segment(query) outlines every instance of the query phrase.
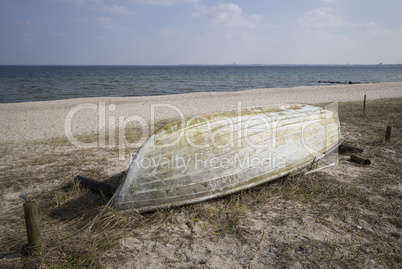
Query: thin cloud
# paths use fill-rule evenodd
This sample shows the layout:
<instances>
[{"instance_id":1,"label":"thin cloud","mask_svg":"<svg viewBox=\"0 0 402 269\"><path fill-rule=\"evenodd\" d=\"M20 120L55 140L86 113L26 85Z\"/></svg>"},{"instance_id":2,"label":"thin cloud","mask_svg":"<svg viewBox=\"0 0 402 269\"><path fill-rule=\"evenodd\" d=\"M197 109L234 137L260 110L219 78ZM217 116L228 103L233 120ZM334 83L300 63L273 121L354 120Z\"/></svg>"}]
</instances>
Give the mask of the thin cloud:
<instances>
[{"instance_id":1,"label":"thin cloud","mask_svg":"<svg viewBox=\"0 0 402 269\"><path fill-rule=\"evenodd\" d=\"M22 21L20 20L17 20L13 21L17 24L24 25L30 25L33 23L29 20Z\"/></svg>"},{"instance_id":2,"label":"thin cloud","mask_svg":"<svg viewBox=\"0 0 402 269\"><path fill-rule=\"evenodd\" d=\"M208 21L212 26L233 27L255 28L257 26L257 22L261 19L261 15L244 16L243 11L238 5L234 4L223 4L212 7L200 6L196 7L197 11L192 15L195 17L199 17L204 19Z\"/></svg>"},{"instance_id":3,"label":"thin cloud","mask_svg":"<svg viewBox=\"0 0 402 269\"><path fill-rule=\"evenodd\" d=\"M356 23L345 23L346 26L357 27L374 27L378 25L375 23L370 22L370 23L363 24L359 23L355 24Z\"/></svg>"},{"instance_id":4,"label":"thin cloud","mask_svg":"<svg viewBox=\"0 0 402 269\"><path fill-rule=\"evenodd\" d=\"M129 9L125 7L115 4L109 4L105 2L112 2L114 1L94 0L61 0L61 1L74 3L73 4L78 7L96 11L107 13L112 13L116 14L125 15L135 14L135 11Z\"/></svg>"},{"instance_id":5,"label":"thin cloud","mask_svg":"<svg viewBox=\"0 0 402 269\"><path fill-rule=\"evenodd\" d=\"M196 3L200 1L201 0L134 0L134 2L139 4L154 5L165 6L169 6L177 4Z\"/></svg>"},{"instance_id":6,"label":"thin cloud","mask_svg":"<svg viewBox=\"0 0 402 269\"><path fill-rule=\"evenodd\" d=\"M335 10L331 8L320 8L309 12L301 19L299 21L301 25L310 28L318 28L335 27L340 26L361 27L365 27L367 26L372 27L377 25L371 22L369 23L350 23L345 21L344 17L335 14Z\"/></svg>"},{"instance_id":7,"label":"thin cloud","mask_svg":"<svg viewBox=\"0 0 402 269\"><path fill-rule=\"evenodd\" d=\"M302 26L311 27L324 28L330 26L340 26L344 24L344 18L335 14L334 15L334 10L331 8L321 8L308 12L300 21Z\"/></svg>"},{"instance_id":8,"label":"thin cloud","mask_svg":"<svg viewBox=\"0 0 402 269\"><path fill-rule=\"evenodd\" d=\"M91 24L95 25L99 25L109 29L113 28L112 25L112 19L108 17L100 16L90 16L86 17L76 17L70 18L70 20L78 23Z\"/></svg>"}]
</instances>

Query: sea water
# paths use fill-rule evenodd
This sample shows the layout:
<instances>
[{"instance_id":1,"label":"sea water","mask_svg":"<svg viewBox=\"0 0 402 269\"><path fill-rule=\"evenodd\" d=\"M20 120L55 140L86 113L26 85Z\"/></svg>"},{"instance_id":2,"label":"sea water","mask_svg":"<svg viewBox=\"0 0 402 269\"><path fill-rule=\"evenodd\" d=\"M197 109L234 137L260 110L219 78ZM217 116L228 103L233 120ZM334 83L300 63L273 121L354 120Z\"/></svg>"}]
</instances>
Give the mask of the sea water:
<instances>
[{"instance_id":1,"label":"sea water","mask_svg":"<svg viewBox=\"0 0 402 269\"><path fill-rule=\"evenodd\" d=\"M177 66L0 66L0 102L5 103L52 100L91 97L116 97L162 95L196 92L220 92L235 91L259 88L281 88L350 83L368 83L402 81L402 65L346 65L342 66L306 65L269 66L265 65L223 65L219 66L187 65Z\"/></svg>"}]
</instances>

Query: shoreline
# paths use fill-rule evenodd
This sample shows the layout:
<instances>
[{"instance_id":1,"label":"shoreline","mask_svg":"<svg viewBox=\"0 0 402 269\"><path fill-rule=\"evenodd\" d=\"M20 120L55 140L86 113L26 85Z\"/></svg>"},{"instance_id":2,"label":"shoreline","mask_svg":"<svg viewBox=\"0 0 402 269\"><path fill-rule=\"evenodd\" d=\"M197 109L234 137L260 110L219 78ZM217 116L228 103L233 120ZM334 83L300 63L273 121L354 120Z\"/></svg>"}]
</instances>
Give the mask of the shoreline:
<instances>
[{"instance_id":1,"label":"shoreline","mask_svg":"<svg viewBox=\"0 0 402 269\"><path fill-rule=\"evenodd\" d=\"M311 86L288 88L269 88L255 89L233 92L202 92L167 95L131 97L100 97L15 103L0 103L0 120L1 124L0 143L15 141L26 141L66 136L66 128L71 130L71 134L78 135L99 132L102 128L117 127L121 124L152 124L158 121L185 117L253 106L261 106L282 103L308 103L313 104L317 103L362 101L366 93L368 101L377 99L402 97L402 82L388 82L382 83L339 85Z\"/></svg>"}]
</instances>

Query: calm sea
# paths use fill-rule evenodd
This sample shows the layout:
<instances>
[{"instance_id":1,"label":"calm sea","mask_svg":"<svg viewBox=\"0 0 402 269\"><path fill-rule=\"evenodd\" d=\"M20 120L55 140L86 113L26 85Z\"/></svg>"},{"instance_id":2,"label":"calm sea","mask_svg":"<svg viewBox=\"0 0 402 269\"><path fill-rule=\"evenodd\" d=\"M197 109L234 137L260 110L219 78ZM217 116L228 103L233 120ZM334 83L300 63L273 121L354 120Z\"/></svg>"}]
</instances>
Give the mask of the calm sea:
<instances>
[{"instance_id":1,"label":"calm sea","mask_svg":"<svg viewBox=\"0 0 402 269\"><path fill-rule=\"evenodd\" d=\"M402 65L389 65L357 66L353 65L337 66L254 66L229 65L225 66L0 66L0 103L6 103L65 99L88 97L115 97L161 95L197 92L235 91L258 88L282 88L302 86L324 85L346 83L350 81L364 83L402 81Z\"/></svg>"}]
</instances>

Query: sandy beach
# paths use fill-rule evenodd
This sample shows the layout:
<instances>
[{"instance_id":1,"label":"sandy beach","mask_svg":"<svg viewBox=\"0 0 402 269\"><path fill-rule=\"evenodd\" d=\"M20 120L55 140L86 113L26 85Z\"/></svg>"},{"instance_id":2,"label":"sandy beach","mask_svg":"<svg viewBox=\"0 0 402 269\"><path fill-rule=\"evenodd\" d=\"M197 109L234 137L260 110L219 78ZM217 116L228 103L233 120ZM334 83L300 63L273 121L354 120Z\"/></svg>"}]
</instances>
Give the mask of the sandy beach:
<instances>
[{"instance_id":1,"label":"sandy beach","mask_svg":"<svg viewBox=\"0 0 402 269\"><path fill-rule=\"evenodd\" d=\"M377 99L402 97L402 82L387 83L338 85L310 87L257 89L235 92L212 92L159 96L128 97L120 98L89 98L36 102L0 104L0 142L35 140L45 138L66 136L66 128L75 135L79 134L98 133L100 129L126 124L130 122L149 123L170 119L222 111L240 107L261 106L282 103L313 103L362 101L365 94L368 101Z\"/></svg>"},{"instance_id":2,"label":"sandy beach","mask_svg":"<svg viewBox=\"0 0 402 269\"><path fill-rule=\"evenodd\" d=\"M397 268L401 261L401 203L402 185L400 180L402 156L401 113L402 82L388 83L303 87L284 89L257 89L238 92L200 93L160 96L115 98L93 98L38 102L0 104L0 183L2 187L0 191L0 267L9 268L248 268ZM108 197L74 183L75 175L81 175L118 185L138 146L122 151L125 160L121 160L120 144L111 147L107 138L105 147L98 145L88 148L77 147L64 137L68 134L85 134L79 140L99 143L100 134L111 135L110 131L122 126L135 138L145 129L130 128L140 124L152 127L172 119L244 107L268 105L278 103L325 103L338 102L342 136L349 145L364 148L363 156L371 160L371 166L350 162L350 152L345 152L334 155L337 164L314 173L293 175L232 195L192 205L145 214L127 213L107 207ZM43 243L41 256L21 257L20 250L27 241L20 194L24 194L38 202ZM386 125L393 126L391 142L383 142ZM362 102L365 94L368 100L366 114L362 114ZM94 223L92 230L85 228Z\"/></svg>"}]
</instances>

